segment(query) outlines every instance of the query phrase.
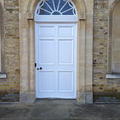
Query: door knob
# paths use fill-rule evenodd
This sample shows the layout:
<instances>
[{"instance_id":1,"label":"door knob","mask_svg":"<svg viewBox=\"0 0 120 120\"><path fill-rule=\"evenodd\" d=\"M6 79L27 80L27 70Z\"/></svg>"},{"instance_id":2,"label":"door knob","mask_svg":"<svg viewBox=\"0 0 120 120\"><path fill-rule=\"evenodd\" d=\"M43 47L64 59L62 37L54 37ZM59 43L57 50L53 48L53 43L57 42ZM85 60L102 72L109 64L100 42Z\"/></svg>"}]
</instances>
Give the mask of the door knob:
<instances>
[{"instance_id":1,"label":"door knob","mask_svg":"<svg viewBox=\"0 0 120 120\"><path fill-rule=\"evenodd\" d=\"M38 70L42 70L42 67L38 68L36 69Z\"/></svg>"},{"instance_id":2,"label":"door knob","mask_svg":"<svg viewBox=\"0 0 120 120\"><path fill-rule=\"evenodd\" d=\"M40 67L40 70L42 70L42 67Z\"/></svg>"}]
</instances>

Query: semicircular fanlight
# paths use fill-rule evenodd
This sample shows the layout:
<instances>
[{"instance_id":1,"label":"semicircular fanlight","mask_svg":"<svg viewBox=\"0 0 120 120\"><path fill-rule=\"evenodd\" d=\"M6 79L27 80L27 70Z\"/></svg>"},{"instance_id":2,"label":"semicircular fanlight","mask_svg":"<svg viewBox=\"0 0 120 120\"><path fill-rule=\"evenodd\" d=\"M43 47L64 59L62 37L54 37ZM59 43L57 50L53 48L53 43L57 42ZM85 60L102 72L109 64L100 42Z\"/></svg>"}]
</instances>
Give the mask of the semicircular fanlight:
<instances>
[{"instance_id":1,"label":"semicircular fanlight","mask_svg":"<svg viewBox=\"0 0 120 120\"><path fill-rule=\"evenodd\" d=\"M76 13L75 6L73 4L71 0L41 0L37 8L37 11L36 11L38 15L76 15Z\"/></svg>"}]
</instances>

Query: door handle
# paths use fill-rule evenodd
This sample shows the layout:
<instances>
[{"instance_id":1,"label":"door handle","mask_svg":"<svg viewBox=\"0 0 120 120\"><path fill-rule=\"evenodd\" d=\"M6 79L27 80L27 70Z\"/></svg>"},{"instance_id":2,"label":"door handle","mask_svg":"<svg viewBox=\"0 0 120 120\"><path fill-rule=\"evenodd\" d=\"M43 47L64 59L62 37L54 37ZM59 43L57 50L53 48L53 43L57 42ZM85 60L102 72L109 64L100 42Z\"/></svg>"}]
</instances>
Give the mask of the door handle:
<instances>
[{"instance_id":1,"label":"door handle","mask_svg":"<svg viewBox=\"0 0 120 120\"><path fill-rule=\"evenodd\" d=\"M41 70L44 68L40 67L40 71Z\"/></svg>"},{"instance_id":2,"label":"door handle","mask_svg":"<svg viewBox=\"0 0 120 120\"><path fill-rule=\"evenodd\" d=\"M39 68L36 69L38 70L42 70L44 68L41 67Z\"/></svg>"}]
</instances>

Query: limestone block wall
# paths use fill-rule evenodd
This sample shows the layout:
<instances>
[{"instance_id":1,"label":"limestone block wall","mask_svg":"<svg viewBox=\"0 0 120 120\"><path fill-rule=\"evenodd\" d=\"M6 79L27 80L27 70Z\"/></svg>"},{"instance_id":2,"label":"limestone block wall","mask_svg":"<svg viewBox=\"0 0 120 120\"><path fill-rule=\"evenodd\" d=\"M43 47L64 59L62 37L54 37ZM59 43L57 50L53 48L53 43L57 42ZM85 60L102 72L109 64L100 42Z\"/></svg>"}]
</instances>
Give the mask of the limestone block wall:
<instances>
[{"instance_id":1,"label":"limestone block wall","mask_svg":"<svg viewBox=\"0 0 120 120\"><path fill-rule=\"evenodd\" d=\"M110 66L107 66L109 61L108 60L109 53L108 49L109 45L109 28L112 28L108 26L112 24L109 24L109 0L95 0L94 3L94 61L93 59L94 72L93 74L94 78L93 82L94 100L95 101L101 97L113 97L119 99L120 99L120 79L106 79L107 69Z\"/></svg>"},{"instance_id":2,"label":"limestone block wall","mask_svg":"<svg viewBox=\"0 0 120 120\"><path fill-rule=\"evenodd\" d=\"M19 0L0 0L0 3L2 3L2 9L3 13L2 17L3 21L2 23L3 27L2 32L2 71L3 72L7 74L7 78L5 79L0 79L0 102L7 102L11 101L14 102L19 100L20 84L20 55L19 57L20 52L19 27ZM94 28L93 35L94 33L93 44L94 44L93 51L93 85L94 101L95 101L100 98L98 97L104 96L117 97L115 98L120 99L120 79L106 79L107 70L108 66L108 51L109 31L109 0L94 0Z\"/></svg>"},{"instance_id":3,"label":"limestone block wall","mask_svg":"<svg viewBox=\"0 0 120 120\"><path fill-rule=\"evenodd\" d=\"M2 44L2 49L4 49L4 54L2 54L2 72L6 73L7 74L7 78L5 79L0 79L0 102L18 101L19 97L19 76L20 72L19 57L19 1L17 0L5 0L3 1L2 2L3 16L3 28L2 37L3 35L2 42L5 44Z\"/></svg>"}]
</instances>

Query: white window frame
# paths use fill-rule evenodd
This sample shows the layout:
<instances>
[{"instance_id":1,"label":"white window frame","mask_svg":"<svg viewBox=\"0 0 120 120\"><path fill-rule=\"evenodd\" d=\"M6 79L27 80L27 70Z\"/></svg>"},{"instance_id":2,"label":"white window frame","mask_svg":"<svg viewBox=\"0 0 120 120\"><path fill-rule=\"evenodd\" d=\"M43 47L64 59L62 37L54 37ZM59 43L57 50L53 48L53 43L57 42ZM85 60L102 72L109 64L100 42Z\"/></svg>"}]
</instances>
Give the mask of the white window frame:
<instances>
[{"instance_id":1,"label":"white window frame","mask_svg":"<svg viewBox=\"0 0 120 120\"><path fill-rule=\"evenodd\" d=\"M40 9L39 5L41 1L39 2L37 6L35 11L35 15L34 18L35 22L75 22L73 23L78 22L77 10L73 2L71 1L73 0L70 0L70 1L74 7L76 14L77 15L38 15L37 10Z\"/></svg>"}]
</instances>

